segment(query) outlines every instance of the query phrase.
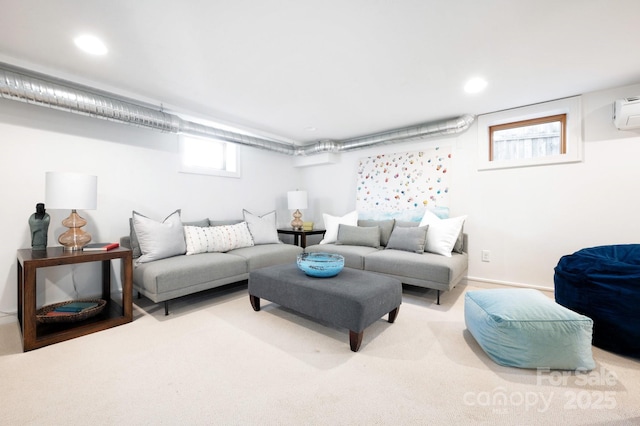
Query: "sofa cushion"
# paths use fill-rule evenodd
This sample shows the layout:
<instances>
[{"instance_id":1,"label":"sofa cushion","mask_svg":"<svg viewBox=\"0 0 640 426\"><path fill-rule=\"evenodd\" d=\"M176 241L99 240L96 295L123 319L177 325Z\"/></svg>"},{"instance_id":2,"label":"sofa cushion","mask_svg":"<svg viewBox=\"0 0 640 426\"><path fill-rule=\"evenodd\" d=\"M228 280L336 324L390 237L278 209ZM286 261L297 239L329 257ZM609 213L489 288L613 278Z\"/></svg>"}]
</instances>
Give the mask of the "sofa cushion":
<instances>
[{"instance_id":1,"label":"sofa cushion","mask_svg":"<svg viewBox=\"0 0 640 426\"><path fill-rule=\"evenodd\" d=\"M362 246L327 244L323 244L321 245L317 245L307 246L304 250L308 253L334 253L342 255L345 259L345 267L353 268L363 270L365 263L365 257L380 250L372 247Z\"/></svg>"},{"instance_id":2,"label":"sofa cushion","mask_svg":"<svg viewBox=\"0 0 640 426\"><path fill-rule=\"evenodd\" d=\"M243 215L244 219L247 223L255 245L279 243L280 242L278 237L276 221L276 212L274 211L265 214L261 216L256 215L246 210L243 210Z\"/></svg>"},{"instance_id":3,"label":"sofa cushion","mask_svg":"<svg viewBox=\"0 0 640 426\"><path fill-rule=\"evenodd\" d=\"M358 216L357 211L353 211L341 217L332 216L327 214L323 214L323 218L325 229L324 238L320 242L320 244L327 244L336 242L337 240L339 225L344 224L352 226L357 226Z\"/></svg>"},{"instance_id":4,"label":"sofa cushion","mask_svg":"<svg viewBox=\"0 0 640 426\"><path fill-rule=\"evenodd\" d=\"M447 288L461 276L467 269L468 256L457 254L450 258L427 252L420 254L398 250L383 250L378 252L368 254L365 259L365 270L392 275L398 277L406 284L418 284L424 281L436 282Z\"/></svg>"},{"instance_id":5,"label":"sofa cushion","mask_svg":"<svg viewBox=\"0 0 640 426\"><path fill-rule=\"evenodd\" d=\"M367 246L377 248L380 246L380 228L377 226L370 227L352 226L343 224L339 224L339 229L336 244L341 245L346 245Z\"/></svg>"},{"instance_id":6,"label":"sofa cushion","mask_svg":"<svg viewBox=\"0 0 640 426\"><path fill-rule=\"evenodd\" d=\"M222 253L204 253L191 256L177 256L163 259L153 262L140 264L135 267L133 272L135 285L142 287L147 295L155 301L168 299L192 293L207 288L212 287L206 283L229 279L233 282L238 280L238 277L248 273L246 260L241 257Z\"/></svg>"},{"instance_id":7,"label":"sofa cushion","mask_svg":"<svg viewBox=\"0 0 640 426\"><path fill-rule=\"evenodd\" d=\"M228 254L237 256L243 258L247 263L249 271L268 266L286 263L295 263L298 254L303 252L302 248L294 245L278 243L279 244L265 244L236 249L228 252Z\"/></svg>"},{"instance_id":8,"label":"sofa cushion","mask_svg":"<svg viewBox=\"0 0 640 426\"><path fill-rule=\"evenodd\" d=\"M408 251L420 254L424 252L427 234L428 234L428 226L422 226L418 227L396 227L393 231L389 239L386 249L392 249Z\"/></svg>"},{"instance_id":9,"label":"sofa cushion","mask_svg":"<svg viewBox=\"0 0 640 426\"><path fill-rule=\"evenodd\" d=\"M156 221L145 216L135 211L132 212L133 225L142 255L138 258L137 262L141 263L148 262L182 254L186 252L183 226L180 217L180 210L178 209L161 222Z\"/></svg>"}]
</instances>

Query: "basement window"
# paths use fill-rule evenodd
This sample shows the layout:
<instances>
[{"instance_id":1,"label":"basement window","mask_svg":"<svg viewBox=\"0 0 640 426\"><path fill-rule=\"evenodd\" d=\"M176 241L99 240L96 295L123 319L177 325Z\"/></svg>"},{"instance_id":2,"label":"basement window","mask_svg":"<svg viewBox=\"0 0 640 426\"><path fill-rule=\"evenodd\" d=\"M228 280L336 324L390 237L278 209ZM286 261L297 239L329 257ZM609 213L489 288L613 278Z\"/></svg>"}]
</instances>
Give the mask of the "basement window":
<instances>
[{"instance_id":1,"label":"basement window","mask_svg":"<svg viewBox=\"0 0 640 426\"><path fill-rule=\"evenodd\" d=\"M479 162L479 170L532 166L574 162L581 161L581 126L580 97L575 97L484 115L478 118Z\"/></svg>"},{"instance_id":2,"label":"basement window","mask_svg":"<svg viewBox=\"0 0 640 426\"><path fill-rule=\"evenodd\" d=\"M240 177L239 162L239 150L236 144L214 139L207 139L181 135L179 139L180 165L179 172L218 176L231 177Z\"/></svg>"},{"instance_id":3,"label":"basement window","mask_svg":"<svg viewBox=\"0 0 640 426\"><path fill-rule=\"evenodd\" d=\"M558 155L566 153L566 114L555 115L496 125L489 127L490 146L489 151L489 161L516 160Z\"/></svg>"}]
</instances>

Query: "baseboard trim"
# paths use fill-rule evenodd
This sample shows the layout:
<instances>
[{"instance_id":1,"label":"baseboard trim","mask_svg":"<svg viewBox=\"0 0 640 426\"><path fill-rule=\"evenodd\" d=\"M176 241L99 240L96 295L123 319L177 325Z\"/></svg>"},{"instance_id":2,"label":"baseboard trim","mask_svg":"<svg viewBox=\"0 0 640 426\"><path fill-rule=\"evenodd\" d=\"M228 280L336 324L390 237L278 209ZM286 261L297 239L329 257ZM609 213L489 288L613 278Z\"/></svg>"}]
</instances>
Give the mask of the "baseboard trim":
<instances>
[{"instance_id":1,"label":"baseboard trim","mask_svg":"<svg viewBox=\"0 0 640 426\"><path fill-rule=\"evenodd\" d=\"M17 313L12 313L14 314L8 313L3 313L1 314L0 315L0 325L5 324L14 323L12 322L17 322Z\"/></svg>"},{"instance_id":2,"label":"baseboard trim","mask_svg":"<svg viewBox=\"0 0 640 426\"><path fill-rule=\"evenodd\" d=\"M471 281L491 284L511 287L524 288L528 288L537 289L543 291L554 292L554 288L542 286L528 284L497 280L485 278L477 277L467 276L467 281Z\"/></svg>"}]
</instances>

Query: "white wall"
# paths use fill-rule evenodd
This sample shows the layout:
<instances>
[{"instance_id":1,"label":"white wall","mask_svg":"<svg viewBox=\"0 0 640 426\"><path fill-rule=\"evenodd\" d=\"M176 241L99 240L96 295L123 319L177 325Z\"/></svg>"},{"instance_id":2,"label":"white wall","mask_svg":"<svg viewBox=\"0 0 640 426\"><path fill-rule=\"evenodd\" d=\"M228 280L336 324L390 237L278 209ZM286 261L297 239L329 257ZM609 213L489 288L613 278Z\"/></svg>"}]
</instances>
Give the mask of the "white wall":
<instances>
[{"instance_id":1,"label":"white wall","mask_svg":"<svg viewBox=\"0 0 640 426\"><path fill-rule=\"evenodd\" d=\"M469 215L464 229L469 235L470 254L469 277L485 281L548 288L553 288L553 269L561 256L589 246L640 242L640 230L636 220L640 215L640 198L637 194L640 177L640 133L618 131L612 124L612 105L615 99L640 94L640 85L636 85L583 95L583 137L584 161L580 163L500 170L478 171L477 128L475 124L466 132L456 136L385 146L341 154L339 164L304 168L304 183L310 197L310 210L304 213L306 220L313 220L321 227L323 212L340 216L355 208L356 174L359 159L377 154L411 151L438 146L452 146L453 155L450 210L452 216ZM481 262L481 250L491 250L491 263Z\"/></svg>"},{"instance_id":2,"label":"white wall","mask_svg":"<svg viewBox=\"0 0 640 426\"><path fill-rule=\"evenodd\" d=\"M180 207L185 220L239 218L243 208L260 214L277 208L280 226L288 224L291 214L286 208L286 191L298 188L309 192L309 208L302 217L322 227L322 212L340 216L355 208L357 164L360 158L378 154L411 151L437 146L452 146L453 155L450 210L453 216L468 214L465 230L469 235L470 251L469 278L519 285L553 288L553 269L561 256L589 246L638 242L640 207L637 184L640 179L640 133L616 131L611 122L612 103L616 98L640 94L640 85L636 85L583 95L584 162L506 170L477 171L477 129L475 125L461 135L383 146L341 154L337 164L294 167L292 157L243 147L242 179L224 178L177 173L177 136L0 99L0 171L2 207L0 213L3 242L0 249L0 312L16 312L16 248L30 248L28 220L38 202L44 201L44 172L50 170L87 172L98 175L98 210L83 212L90 223L87 228L96 241L113 241L128 233L128 219L133 209L160 219ZM74 283L81 293L96 288L97 271L76 266L73 270L52 268L45 278L39 277L38 303L52 303L75 295ZM48 243L52 246L63 229L59 224L68 212L49 211L52 217ZM480 255L482 249L491 250L491 263L482 262Z\"/></svg>"},{"instance_id":3,"label":"white wall","mask_svg":"<svg viewBox=\"0 0 640 426\"><path fill-rule=\"evenodd\" d=\"M90 222L84 229L91 233L94 241L119 241L120 237L129 233L128 222L132 209L159 220L180 207L184 220L241 218L243 208L259 215L276 209L280 224L288 224L290 213L286 208L286 191L296 188L291 183L301 172L293 167L291 157L242 146L242 179L177 173L177 135L164 133L76 115L41 107L0 99L0 164L1 198L0 221L3 239L0 249L0 313L15 313L17 300L16 268L16 248L31 248L28 218L35 210L35 203L44 201L44 179L46 171L72 171L98 175L98 210L79 212ZM99 294L97 265L48 268L38 276L38 304L52 303L75 296L74 283L82 297ZM64 229L60 223L70 212L49 210L51 221L48 238L50 246L58 245L57 238Z\"/></svg>"}]
</instances>

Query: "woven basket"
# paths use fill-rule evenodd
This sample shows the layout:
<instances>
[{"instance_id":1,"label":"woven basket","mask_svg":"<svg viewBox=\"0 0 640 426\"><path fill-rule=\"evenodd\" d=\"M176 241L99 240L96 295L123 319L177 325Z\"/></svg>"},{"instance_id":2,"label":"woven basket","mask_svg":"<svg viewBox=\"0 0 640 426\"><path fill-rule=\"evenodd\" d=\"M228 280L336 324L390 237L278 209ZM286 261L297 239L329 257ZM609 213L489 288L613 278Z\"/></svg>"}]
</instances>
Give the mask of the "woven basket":
<instances>
[{"instance_id":1,"label":"woven basket","mask_svg":"<svg viewBox=\"0 0 640 426\"><path fill-rule=\"evenodd\" d=\"M106 305L106 301L101 299L81 299L79 300L75 300L62 302L45 306L36 311L36 318L38 323L51 323L74 322L81 321L96 315L102 311ZM92 308L86 309L77 313L70 313L66 315L47 316L47 314L57 308L75 302L91 302L98 303L98 305Z\"/></svg>"}]
</instances>

